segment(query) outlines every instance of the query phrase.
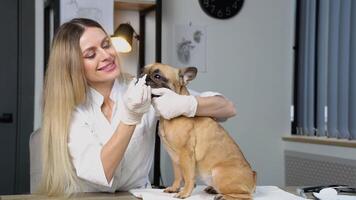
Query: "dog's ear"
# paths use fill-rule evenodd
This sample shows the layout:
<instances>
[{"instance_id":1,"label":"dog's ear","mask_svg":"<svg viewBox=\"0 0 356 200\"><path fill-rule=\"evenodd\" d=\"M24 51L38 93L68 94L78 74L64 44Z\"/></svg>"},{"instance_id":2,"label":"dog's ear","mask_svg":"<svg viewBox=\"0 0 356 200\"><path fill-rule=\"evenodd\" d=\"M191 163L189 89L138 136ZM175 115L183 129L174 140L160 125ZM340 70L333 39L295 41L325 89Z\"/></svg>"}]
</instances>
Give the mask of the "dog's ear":
<instances>
[{"instance_id":1,"label":"dog's ear","mask_svg":"<svg viewBox=\"0 0 356 200\"><path fill-rule=\"evenodd\" d=\"M180 81L182 85L186 85L192 80L196 77L197 73L197 71L198 71L196 67L187 67L185 68L181 68L179 71L179 73Z\"/></svg>"}]
</instances>

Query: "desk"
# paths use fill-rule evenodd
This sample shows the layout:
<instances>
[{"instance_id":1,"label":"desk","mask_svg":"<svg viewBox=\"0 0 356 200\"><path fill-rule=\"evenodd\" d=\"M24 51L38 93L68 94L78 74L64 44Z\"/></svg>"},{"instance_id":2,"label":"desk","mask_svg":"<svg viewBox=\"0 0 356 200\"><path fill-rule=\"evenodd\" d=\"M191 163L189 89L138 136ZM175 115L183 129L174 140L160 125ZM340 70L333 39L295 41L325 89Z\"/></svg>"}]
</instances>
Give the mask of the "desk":
<instances>
[{"instance_id":1,"label":"desk","mask_svg":"<svg viewBox=\"0 0 356 200\"><path fill-rule=\"evenodd\" d=\"M281 189L292 194L297 195L298 195L297 192L297 188L299 187L295 186L285 186L287 187L282 187Z\"/></svg>"},{"instance_id":2,"label":"desk","mask_svg":"<svg viewBox=\"0 0 356 200\"><path fill-rule=\"evenodd\" d=\"M78 194L74 197L70 198L70 200L137 200L139 199L133 196L128 192L119 192L117 193L82 193ZM29 194L26 194L22 195L10 195L0 196L0 200L43 200L47 199L54 200L63 200L66 198L59 198L61 197L54 198L50 198L46 196L42 196ZM289 187L281 188L284 190L291 193L296 194L296 187L291 186L293 187Z\"/></svg>"},{"instance_id":3,"label":"desk","mask_svg":"<svg viewBox=\"0 0 356 200\"><path fill-rule=\"evenodd\" d=\"M128 192L119 192L115 193L81 193L69 199L72 200L137 200L139 199L133 196ZM44 200L48 199L53 200L64 200L65 198L58 197L54 197L50 198L46 196L35 195L31 194L25 194L23 195L10 195L0 196L0 200Z\"/></svg>"}]
</instances>

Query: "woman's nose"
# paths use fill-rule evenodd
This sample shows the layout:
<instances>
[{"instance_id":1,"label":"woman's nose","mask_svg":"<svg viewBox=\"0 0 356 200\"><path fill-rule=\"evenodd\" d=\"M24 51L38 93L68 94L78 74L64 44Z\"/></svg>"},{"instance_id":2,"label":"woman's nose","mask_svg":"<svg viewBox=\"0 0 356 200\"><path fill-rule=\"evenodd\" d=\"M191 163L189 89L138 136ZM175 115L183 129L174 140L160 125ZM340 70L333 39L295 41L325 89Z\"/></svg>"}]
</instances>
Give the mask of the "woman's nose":
<instances>
[{"instance_id":1,"label":"woman's nose","mask_svg":"<svg viewBox=\"0 0 356 200\"><path fill-rule=\"evenodd\" d=\"M111 55L108 49L106 49L100 48L100 50L101 60L105 61L106 60L112 57L111 56Z\"/></svg>"}]
</instances>

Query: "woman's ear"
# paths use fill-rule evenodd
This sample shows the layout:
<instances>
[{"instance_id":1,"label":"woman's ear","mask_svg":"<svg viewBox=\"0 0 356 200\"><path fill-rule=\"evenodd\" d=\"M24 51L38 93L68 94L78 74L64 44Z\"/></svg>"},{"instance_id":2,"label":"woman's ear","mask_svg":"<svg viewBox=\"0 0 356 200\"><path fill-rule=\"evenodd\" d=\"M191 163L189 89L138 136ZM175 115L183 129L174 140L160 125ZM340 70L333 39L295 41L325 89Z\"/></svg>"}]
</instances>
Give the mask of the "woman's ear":
<instances>
[{"instance_id":1,"label":"woman's ear","mask_svg":"<svg viewBox=\"0 0 356 200\"><path fill-rule=\"evenodd\" d=\"M181 80L181 84L184 85L186 85L192 80L196 77L197 73L197 71L198 71L196 67L184 67L186 68L181 68L179 71L179 75Z\"/></svg>"}]
</instances>

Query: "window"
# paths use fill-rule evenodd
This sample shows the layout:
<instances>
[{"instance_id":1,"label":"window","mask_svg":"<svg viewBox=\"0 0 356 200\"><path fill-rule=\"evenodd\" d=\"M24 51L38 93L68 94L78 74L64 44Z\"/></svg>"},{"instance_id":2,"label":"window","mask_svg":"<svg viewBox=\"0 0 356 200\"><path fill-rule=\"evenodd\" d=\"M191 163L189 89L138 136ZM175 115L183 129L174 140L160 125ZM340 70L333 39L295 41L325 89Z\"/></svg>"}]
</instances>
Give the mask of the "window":
<instances>
[{"instance_id":1,"label":"window","mask_svg":"<svg viewBox=\"0 0 356 200\"><path fill-rule=\"evenodd\" d=\"M295 60L294 83L294 94L292 110L292 134L296 135L317 136L324 136L336 138L356 139L356 1L348 0L297 0Z\"/></svg>"}]
</instances>

